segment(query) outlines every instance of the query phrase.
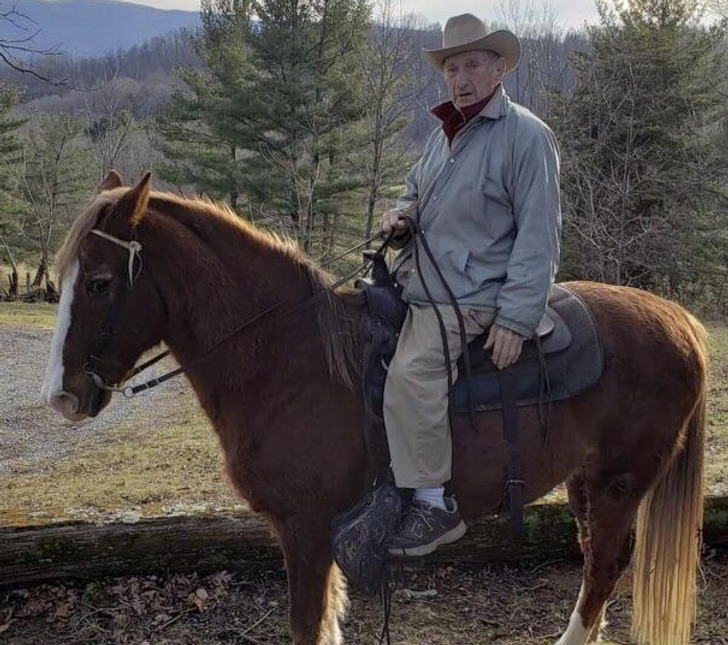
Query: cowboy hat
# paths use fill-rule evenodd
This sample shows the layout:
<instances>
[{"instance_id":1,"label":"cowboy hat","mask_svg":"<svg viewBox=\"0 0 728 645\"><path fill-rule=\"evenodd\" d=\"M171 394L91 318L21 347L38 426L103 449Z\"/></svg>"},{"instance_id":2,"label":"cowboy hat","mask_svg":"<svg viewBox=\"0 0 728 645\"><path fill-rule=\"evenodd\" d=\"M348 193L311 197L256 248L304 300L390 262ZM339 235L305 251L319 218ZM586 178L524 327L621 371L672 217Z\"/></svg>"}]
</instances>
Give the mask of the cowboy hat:
<instances>
[{"instance_id":1,"label":"cowboy hat","mask_svg":"<svg viewBox=\"0 0 728 645\"><path fill-rule=\"evenodd\" d=\"M518 39L512 32L505 30L489 31L484 22L471 14L467 13L452 17L446 23L442 36L442 48L429 50L422 48L429 62L436 68L441 71L446 58L459 53L476 50L487 50L495 52L504 58L506 63L506 72L512 71L518 64L520 58L521 48Z\"/></svg>"}]
</instances>

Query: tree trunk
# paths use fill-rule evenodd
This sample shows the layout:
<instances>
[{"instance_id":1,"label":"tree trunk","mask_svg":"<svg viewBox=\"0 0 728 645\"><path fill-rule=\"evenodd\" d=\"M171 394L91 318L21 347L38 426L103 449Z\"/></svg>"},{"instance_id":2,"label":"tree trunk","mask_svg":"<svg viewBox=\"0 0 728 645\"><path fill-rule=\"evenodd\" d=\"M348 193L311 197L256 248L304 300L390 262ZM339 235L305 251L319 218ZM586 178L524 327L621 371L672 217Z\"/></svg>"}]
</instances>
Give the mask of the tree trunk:
<instances>
[{"instance_id":1,"label":"tree trunk","mask_svg":"<svg viewBox=\"0 0 728 645\"><path fill-rule=\"evenodd\" d=\"M48 271L46 259L42 259L40 262L31 286L34 288L40 288L43 282L43 280L47 275Z\"/></svg>"},{"instance_id":2,"label":"tree trunk","mask_svg":"<svg viewBox=\"0 0 728 645\"><path fill-rule=\"evenodd\" d=\"M19 293L19 277L18 272L16 267L14 265L12 272L8 275L9 283L8 300L17 300Z\"/></svg>"},{"instance_id":3,"label":"tree trunk","mask_svg":"<svg viewBox=\"0 0 728 645\"><path fill-rule=\"evenodd\" d=\"M242 513L236 516L222 513L208 516L146 519L135 522L101 525L72 522L30 527L0 528L0 588L54 580L95 578L166 571L207 573L222 569L243 571L250 562L278 562L281 558L277 543L264 520L252 514ZM483 562L530 558L561 558L578 556L575 522L566 504L532 506L526 509L522 549L514 550L511 540L508 517L487 517L471 523L467 534L463 539L428 556L428 561L464 561ZM728 497L716 497L707 499L704 530L705 544L728 547Z\"/></svg>"}]
</instances>

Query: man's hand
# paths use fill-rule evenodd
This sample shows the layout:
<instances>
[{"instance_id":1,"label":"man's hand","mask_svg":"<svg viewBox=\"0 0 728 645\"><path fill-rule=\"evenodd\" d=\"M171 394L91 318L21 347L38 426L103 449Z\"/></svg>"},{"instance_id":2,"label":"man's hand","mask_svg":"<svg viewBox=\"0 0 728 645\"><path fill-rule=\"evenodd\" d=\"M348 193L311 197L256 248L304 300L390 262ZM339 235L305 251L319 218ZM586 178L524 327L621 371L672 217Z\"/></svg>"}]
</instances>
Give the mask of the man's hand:
<instances>
[{"instance_id":1,"label":"man's hand","mask_svg":"<svg viewBox=\"0 0 728 645\"><path fill-rule=\"evenodd\" d=\"M389 236L393 231L396 237L408 229L407 218L409 215L409 209L398 209L394 208L384 213L381 220L379 233L380 237L385 238Z\"/></svg>"},{"instance_id":2,"label":"man's hand","mask_svg":"<svg viewBox=\"0 0 728 645\"><path fill-rule=\"evenodd\" d=\"M521 353L524 338L518 333L495 324L491 326L484 348L486 350L492 349L492 360L498 369L503 369L515 363Z\"/></svg>"}]
</instances>

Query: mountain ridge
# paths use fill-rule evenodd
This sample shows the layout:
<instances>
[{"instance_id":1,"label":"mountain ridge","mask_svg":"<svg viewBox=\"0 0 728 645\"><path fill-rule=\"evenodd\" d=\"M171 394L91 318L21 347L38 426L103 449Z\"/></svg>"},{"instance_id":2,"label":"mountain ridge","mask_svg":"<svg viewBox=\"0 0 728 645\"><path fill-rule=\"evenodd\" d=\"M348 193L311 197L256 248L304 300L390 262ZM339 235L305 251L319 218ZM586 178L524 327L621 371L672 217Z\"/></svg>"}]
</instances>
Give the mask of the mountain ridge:
<instances>
[{"instance_id":1,"label":"mountain ridge","mask_svg":"<svg viewBox=\"0 0 728 645\"><path fill-rule=\"evenodd\" d=\"M127 49L156 37L185 28L194 29L200 25L199 12L170 9L162 9L115 0L17 0L14 5L14 15L0 21L0 41L18 43L14 54L22 59L33 53L23 50L48 51L77 58L96 57L122 49Z\"/></svg>"}]
</instances>

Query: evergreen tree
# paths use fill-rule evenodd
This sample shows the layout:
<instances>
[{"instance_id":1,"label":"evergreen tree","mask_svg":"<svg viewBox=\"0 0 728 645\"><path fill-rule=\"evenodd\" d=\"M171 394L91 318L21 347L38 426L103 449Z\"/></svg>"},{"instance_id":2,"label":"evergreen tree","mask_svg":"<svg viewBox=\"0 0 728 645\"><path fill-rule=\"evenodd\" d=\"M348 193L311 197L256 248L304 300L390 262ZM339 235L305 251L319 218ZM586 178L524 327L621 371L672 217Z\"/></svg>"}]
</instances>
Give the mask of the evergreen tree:
<instances>
[{"instance_id":1,"label":"evergreen tree","mask_svg":"<svg viewBox=\"0 0 728 645\"><path fill-rule=\"evenodd\" d=\"M18 139L17 130L23 124L23 120L13 118L10 114L19 101L20 95L12 88L0 89L0 218L5 217L12 211L15 200L13 195L14 189L14 180L20 157L21 144Z\"/></svg>"},{"instance_id":2,"label":"evergreen tree","mask_svg":"<svg viewBox=\"0 0 728 645\"><path fill-rule=\"evenodd\" d=\"M195 52L206 65L204 70L185 68L177 72L179 84L173 88L170 102L158 119L158 131L161 137L160 146L167 160L160 168L161 176L181 189L191 187L216 199L226 199L235 210L242 213L250 206L240 196L240 173L236 163L238 155L253 147L254 142L246 130L239 126L237 98L244 100L249 76L251 72L249 44L251 37L252 11L250 2L237 0L204 0L202 11L202 32L194 41Z\"/></svg>"},{"instance_id":3,"label":"evergreen tree","mask_svg":"<svg viewBox=\"0 0 728 645\"><path fill-rule=\"evenodd\" d=\"M346 158L353 153L349 135L363 113L362 71L361 56L369 29L369 11L365 0L317 0L313 2L281 0L262 0L253 5L235 0L204 0L203 5L203 32L197 51L208 67L209 74L186 74L186 89L176 94L164 134L185 124L196 129L194 159L187 169L197 188L203 190L217 182L220 191L231 196L234 208L244 206L256 217L273 217L309 251L327 249L332 243L335 218L341 207L339 198L347 191L364 183L361 173L345 174ZM182 150L177 136L176 152Z\"/></svg>"},{"instance_id":4,"label":"evergreen tree","mask_svg":"<svg viewBox=\"0 0 728 645\"><path fill-rule=\"evenodd\" d=\"M675 293L689 283L703 279L702 269L725 259L725 237L715 233L725 228L726 204L724 154L715 144L725 118L724 85L725 54L719 45L725 34L722 27L702 28L695 0L628 0L626 7L619 5L616 16L604 0L598 3L602 24L589 29L590 51L575 58L576 84L573 94L559 96L551 119L562 145L562 183L565 218L565 274Z\"/></svg>"}]
</instances>

